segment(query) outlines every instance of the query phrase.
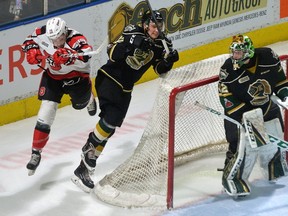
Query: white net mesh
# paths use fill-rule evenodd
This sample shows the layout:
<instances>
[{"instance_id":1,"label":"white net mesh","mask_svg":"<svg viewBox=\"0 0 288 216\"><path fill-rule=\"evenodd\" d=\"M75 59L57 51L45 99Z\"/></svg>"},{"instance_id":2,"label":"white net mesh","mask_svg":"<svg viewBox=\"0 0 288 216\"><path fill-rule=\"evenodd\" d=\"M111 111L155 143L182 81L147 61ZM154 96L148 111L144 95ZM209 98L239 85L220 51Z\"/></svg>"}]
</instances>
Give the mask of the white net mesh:
<instances>
[{"instance_id":1,"label":"white net mesh","mask_svg":"<svg viewBox=\"0 0 288 216\"><path fill-rule=\"evenodd\" d=\"M206 78L218 75L220 67L224 62L228 55L222 55L181 67L173 70L161 78L157 95L150 118L139 143L133 155L110 174L104 177L95 187L95 192L98 198L111 204L125 207L138 206L166 206L167 180L168 143L169 121L169 96L172 89ZM179 94L176 99L176 107L177 113L175 117L175 166L199 157L204 154L208 154L225 150L226 145L222 146L225 142L223 126L223 119L193 105L196 100L219 111L223 111L218 98L217 82L210 84Z\"/></svg>"}]
</instances>

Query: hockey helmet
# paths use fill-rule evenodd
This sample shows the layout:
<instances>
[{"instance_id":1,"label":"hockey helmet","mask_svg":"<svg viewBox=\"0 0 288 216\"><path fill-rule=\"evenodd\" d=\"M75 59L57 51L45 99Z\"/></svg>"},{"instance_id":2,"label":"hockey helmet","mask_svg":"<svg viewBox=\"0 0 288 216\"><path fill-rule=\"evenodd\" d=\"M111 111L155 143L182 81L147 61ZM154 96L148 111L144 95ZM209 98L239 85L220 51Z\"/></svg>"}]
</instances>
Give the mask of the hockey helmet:
<instances>
[{"instance_id":1,"label":"hockey helmet","mask_svg":"<svg viewBox=\"0 0 288 216\"><path fill-rule=\"evenodd\" d=\"M240 35L233 36L232 42L229 48L230 49L231 57L234 67L234 69L236 69L242 66L245 62L246 61L254 56L255 49L252 41L248 36L239 34ZM236 51L242 51L243 53L242 57L238 59L234 59L233 57L233 53Z\"/></svg>"},{"instance_id":2,"label":"hockey helmet","mask_svg":"<svg viewBox=\"0 0 288 216\"><path fill-rule=\"evenodd\" d=\"M144 22L147 25L149 25L150 22L156 23L157 21L158 26L163 29L162 30L163 32L164 28L164 20L162 15L159 11L155 10L153 10L153 13L154 17L153 17L151 12L150 10L147 10L143 13L141 21L143 26ZM154 19L155 17L156 21Z\"/></svg>"},{"instance_id":3,"label":"hockey helmet","mask_svg":"<svg viewBox=\"0 0 288 216\"><path fill-rule=\"evenodd\" d=\"M66 22L62 19L58 17L55 17L48 20L46 26L46 35L49 39L54 40L60 37L63 33L65 34L67 33L67 29Z\"/></svg>"}]
</instances>

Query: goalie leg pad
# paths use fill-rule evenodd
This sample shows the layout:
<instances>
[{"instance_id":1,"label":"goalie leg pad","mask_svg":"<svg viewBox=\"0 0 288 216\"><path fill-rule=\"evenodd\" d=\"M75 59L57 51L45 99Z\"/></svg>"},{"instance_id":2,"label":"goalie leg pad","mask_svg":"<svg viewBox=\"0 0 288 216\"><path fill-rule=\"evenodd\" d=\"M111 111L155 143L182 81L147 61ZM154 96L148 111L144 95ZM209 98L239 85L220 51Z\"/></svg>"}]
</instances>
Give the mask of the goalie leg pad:
<instances>
[{"instance_id":1,"label":"goalie leg pad","mask_svg":"<svg viewBox=\"0 0 288 216\"><path fill-rule=\"evenodd\" d=\"M222 184L224 188L226 193L231 196L238 196L249 195L250 193L250 188L246 180L242 179L243 170L245 162L245 155L244 158L240 158L238 153L237 152L234 156L225 167L223 173L222 180Z\"/></svg>"},{"instance_id":2,"label":"goalie leg pad","mask_svg":"<svg viewBox=\"0 0 288 216\"><path fill-rule=\"evenodd\" d=\"M279 177L287 175L288 171L287 170L287 164L285 158L285 151L280 151L282 150L276 146L278 145L271 143L267 145L260 148L259 153L259 158L260 166L264 172L264 176L270 181L279 178ZM281 124L278 118L271 120L264 123L265 127L266 130L271 134L281 139L283 139L284 134L283 133L282 129Z\"/></svg>"},{"instance_id":3,"label":"goalie leg pad","mask_svg":"<svg viewBox=\"0 0 288 216\"><path fill-rule=\"evenodd\" d=\"M250 193L250 188L247 182L242 178L244 166L245 164L245 132L243 128L242 128L240 132L240 140L239 144L238 151L232 158L226 166L224 167L222 179L222 184L227 194L231 196L238 196L249 195Z\"/></svg>"},{"instance_id":4,"label":"goalie leg pad","mask_svg":"<svg viewBox=\"0 0 288 216\"><path fill-rule=\"evenodd\" d=\"M242 179L248 180L249 177L252 172L254 166L257 160L258 154L258 149L253 149L250 145L246 145L246 149L244 169L243 170Z\"/></svg>"},{"instance_id":5,"label":"goalie leg pad","mask_svg":"<svg viewBox=\"0 0 288 216\"><path fill-rule=\"evenodd\" d=\"M286 176L287 174L287 164L285 159L281 153L281 149L280 151L279 147L276 153L272 159L270 161L268 165L268 168L269 180L273 180L283 176Z\"/></svg>"},{"instance_id":6,"label":"goalie leg pad","mask_svg":"<svg viewBox=\"0 0 288 216\"><path fill-rule=\"evenodd\" d=\"M269 142L269 138L268 134L267 134L264 126L264 122L262 110L259 108L243 113L243 121L246 131L249 142L252 148L255 148L260 147L265 145Z\"/></svg>"}]
</instances>

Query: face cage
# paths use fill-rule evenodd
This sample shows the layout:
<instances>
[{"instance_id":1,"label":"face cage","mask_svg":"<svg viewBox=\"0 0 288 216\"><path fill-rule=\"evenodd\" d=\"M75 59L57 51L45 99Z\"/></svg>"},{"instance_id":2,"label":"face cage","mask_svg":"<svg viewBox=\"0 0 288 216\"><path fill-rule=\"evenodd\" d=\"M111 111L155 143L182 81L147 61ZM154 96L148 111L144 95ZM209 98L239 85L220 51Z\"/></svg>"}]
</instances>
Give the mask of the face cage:
<instances>
[{"instance_id":1,"label":"face cage","mask_svg":"<svg viewBox=\"0 0 288 216\"><path fill-rule=\"evenodd\" d=\"M246 61L247 60L250 58L249 51L246 49L236 49L230 48L230 57L232 61L233 65L233 69L236 70L240 68ZM243 53L242 58L238 59L234 59L233 57L234 53L234 51L242 51Z\"/></svg>"}]
</instances>

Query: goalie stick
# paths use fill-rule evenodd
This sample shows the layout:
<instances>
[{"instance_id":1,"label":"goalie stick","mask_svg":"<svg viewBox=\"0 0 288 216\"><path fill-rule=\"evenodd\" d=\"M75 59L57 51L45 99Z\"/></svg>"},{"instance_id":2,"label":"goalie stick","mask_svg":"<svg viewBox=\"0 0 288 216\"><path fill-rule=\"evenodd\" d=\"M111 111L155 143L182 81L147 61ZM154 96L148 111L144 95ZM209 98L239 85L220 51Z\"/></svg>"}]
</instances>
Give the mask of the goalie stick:
<instances>
[{"instance_id":1,"label":"goalie stick","mask_svg":"<svg viewBox=\"0 0 288 216\"><path fill-rule=\"evenodd\" d=\"M271 95L271 100L278 105L284 109L288 110L288 109L283 103L280 98L275 95Z\"/></svg>"},{"instance_id":2,"label":"goalie stick","mask_svg":"<svg viewBox=\"0 0 288 216\"><path fill-rule=\"evenodd\" d=\"M239 122L220 112L214 109L209 107L202 104L197 101L194 104L194 105L206 110L227 120L235 124L239 127L244 127L244 125L243 125ZM274 144L274 143L278 145L277 146L285 150L286 151L288 151L288 142L281 139L275 136L268 133L267 132L270 142ZM253 127L253 132L255 133L259 133L255 127Z\"/></svg>"}]
</instances>

